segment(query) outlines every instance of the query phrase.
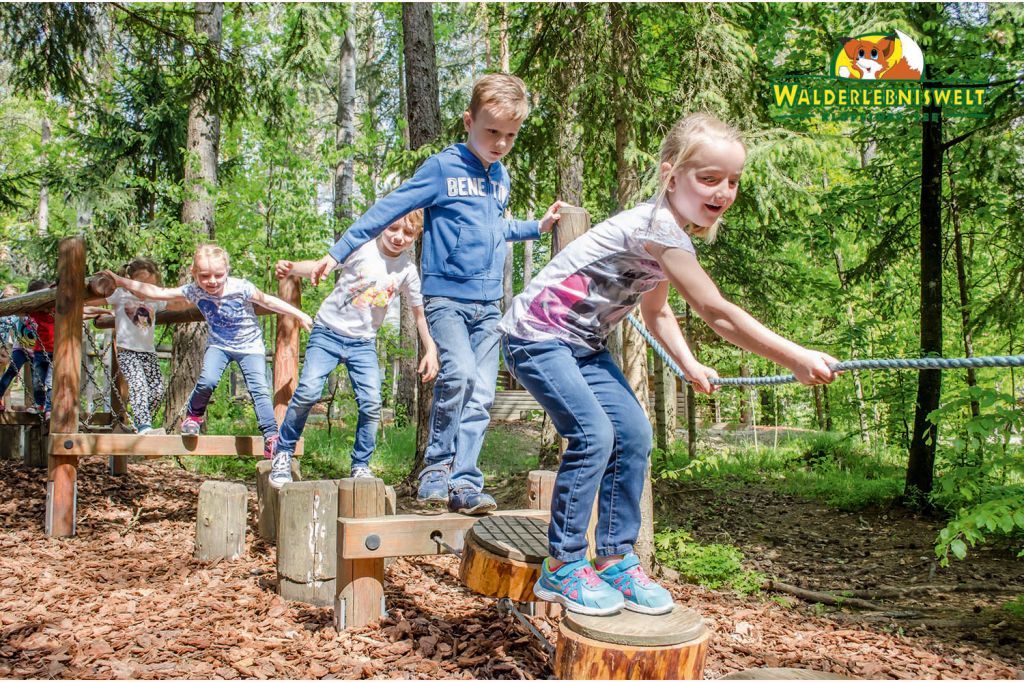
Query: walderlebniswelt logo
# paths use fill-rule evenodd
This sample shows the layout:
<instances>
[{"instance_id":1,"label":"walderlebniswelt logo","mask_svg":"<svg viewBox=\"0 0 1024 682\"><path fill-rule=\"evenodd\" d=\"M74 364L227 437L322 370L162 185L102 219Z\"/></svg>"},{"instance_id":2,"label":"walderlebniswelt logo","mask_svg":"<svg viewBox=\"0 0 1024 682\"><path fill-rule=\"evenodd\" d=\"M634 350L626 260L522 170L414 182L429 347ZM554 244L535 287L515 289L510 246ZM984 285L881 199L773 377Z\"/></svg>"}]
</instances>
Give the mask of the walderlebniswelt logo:
<instances>
[{"instance_id":1,"label":"walderlebniswelt logo","mask_svg":"<svg viewBox=\"0 0 1024 682\"><path fill-rule=\"evenodd\" d=\"M985 118L985 85L947 83L923 80L925 76L924 54L916 41L902 31L895 30L890 32L874 32L839 39L839 45L830 62L827 75L790 75L771 82L771 116L778 119L794 118L807 119L872 121L905 119L922 120L939 115L935 108L940 108L943 117Z\"/></svg>"}]
</instances>

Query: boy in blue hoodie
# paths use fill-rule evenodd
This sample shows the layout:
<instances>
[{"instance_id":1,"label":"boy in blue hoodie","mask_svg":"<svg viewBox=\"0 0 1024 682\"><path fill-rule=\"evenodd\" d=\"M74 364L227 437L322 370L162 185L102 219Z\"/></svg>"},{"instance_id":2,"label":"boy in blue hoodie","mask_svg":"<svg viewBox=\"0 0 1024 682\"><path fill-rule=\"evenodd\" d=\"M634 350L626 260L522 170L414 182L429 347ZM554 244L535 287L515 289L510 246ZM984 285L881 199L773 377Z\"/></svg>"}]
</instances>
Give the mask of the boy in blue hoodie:
<instances>
[{"instance_id":1,"label":"boy in blue hoodie","mask_svg":"<svg viewBox=\"0 0 1024 682\"><path fill-rule=\"evenodd\" d=\"M317 264L310 276L314 285L361 246L402 216L421 207L425 212L421 267L421 279L425 315L440 356L440 372L435 383L428 441L417 499L429 503L448 503L449 510L469 514L483 514L498 508L493 498L483 491L483 475L477 464L494 396L499 357L497 325L502 315L499 304L503 294L503 270L508 241L536 239L558 220L559 201L551 206L540 221L519 221L504 218L510 192L510 177L500 161L511 149L529 109L526 89L522 79L506 74L490 74L476 81L469 109L463 115L468 142L451 146L426 160L410 180L369 208Z\"/></svg>"}]
</instances>

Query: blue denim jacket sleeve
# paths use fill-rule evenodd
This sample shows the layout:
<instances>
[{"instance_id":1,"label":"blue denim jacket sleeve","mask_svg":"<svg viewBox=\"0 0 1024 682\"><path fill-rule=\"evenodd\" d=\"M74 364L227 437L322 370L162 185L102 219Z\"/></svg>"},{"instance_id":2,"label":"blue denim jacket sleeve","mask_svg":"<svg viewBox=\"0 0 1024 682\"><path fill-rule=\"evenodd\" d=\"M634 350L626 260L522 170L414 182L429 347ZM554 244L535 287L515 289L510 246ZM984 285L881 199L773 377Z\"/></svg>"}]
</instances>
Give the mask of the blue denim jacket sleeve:
<instances>
[{"instance_id":1,"label":"blue denim jacket sleeve","mask_svg":"<svg viewBox=\"0 0 1024 682\"><path fill-rule=\"evenodd\" d=\"M534 240L540 238L540 222L536 220L521 220L509 219L505 221L505 233L504 237L506 241L517 241Z\"/></svg>"},{"instance_id":2,"label":"blue denim jacket sleeve","mask_svg":"<svg viewBox=\"0 0 1024 682\"><path fill-rule=\"evenodd\" d=\"M358 247L375 238L390 225L412 211L429 206L434 202L439 186L443 185L440 165L436 157L431 157L417 171L412 177L398 188L377 202L353 224L330 250L330 255L341 265Z\"/></svg>"}]
</instances>

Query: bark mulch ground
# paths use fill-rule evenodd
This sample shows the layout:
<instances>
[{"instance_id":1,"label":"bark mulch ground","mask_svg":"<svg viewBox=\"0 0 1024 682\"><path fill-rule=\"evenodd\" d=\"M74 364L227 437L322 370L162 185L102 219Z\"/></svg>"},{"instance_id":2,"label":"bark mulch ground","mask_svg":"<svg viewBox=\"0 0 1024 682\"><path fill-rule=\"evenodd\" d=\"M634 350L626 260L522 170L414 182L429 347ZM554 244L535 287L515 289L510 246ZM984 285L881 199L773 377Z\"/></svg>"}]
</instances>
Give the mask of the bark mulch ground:
<instances>
[{"instance_id":1,"label":"bark mulch ground","mask_svg":"<svg viewBox=\"0 0 1024 682\"><path fill-rule=\"evenodd\" d=\"M206 566L192 559L196 500L201 479L166 462L133 463L127 477L110 477L101 462L88 462L80 470L77 538L49 539L43 533L45 470L26 470L16 462L0 462L0 676L11 678L422 678L551 678L552 670L543 646L510 615L499 615L492 600L474 597L459 585L456 558L444 556L397 560L387 569L389 617L377 625L336 633L330 609L285 602L275 594L274 548L258 540L250 530L246 558ZM928 678L1015 678L1022 673L1012 662L983 654L969 644L955 645L835 621L760 599L742 598L689 585L670 585L678 601L701 612L714 633L706 669L709 679L739 669L766 666L804 667L859 677ZM537 626L553 642L557 624L538 618ZM255 491L250 503L255 520Z\"/></svg>"}]
</instances>

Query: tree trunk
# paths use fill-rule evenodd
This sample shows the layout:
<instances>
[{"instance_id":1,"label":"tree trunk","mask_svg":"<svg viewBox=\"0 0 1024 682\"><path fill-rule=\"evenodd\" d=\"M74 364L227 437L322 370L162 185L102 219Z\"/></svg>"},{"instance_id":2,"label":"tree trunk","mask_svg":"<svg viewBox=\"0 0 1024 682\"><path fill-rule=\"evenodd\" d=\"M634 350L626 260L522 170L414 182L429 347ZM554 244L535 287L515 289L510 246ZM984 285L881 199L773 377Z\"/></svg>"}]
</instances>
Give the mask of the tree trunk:
<instances>
[{"instance_id":1,"label":"tree trunk","mask_svg":"<svg viewBox=\"0 0 1024 682\"><path fill-rule=\"evenodd\" d=\"M965 357L973 357L973 341L971 329L971 321L967 273L966 272L960 211L956 197L954 181L951 173L949 182L951 196L950 211L954 228L954 242L958 289L960 306L961 330L963 340ZM966 382L969 388L977 385L976 369L967 367L966 374ZM980 417L980 402L973 398L970 402L971 417ZM973 246L973 236L971 240Z\"/></svg>"},{"instance_id":2,"label":"tree trunk","mask_svg":"<svg viewBox=\"0 0 1024 682\"><path fill-rule=\"evenodd\" d=\"M942 356L942 227L941 222L942 134L941 107L928 106L923 109L926 119L922 124L922 178L920 200L920 340L922 356ZM921 370L919 374L913 433L910 446L904 495L909 499L918 498L932 491L938 427L927 419L928 414L938 408L941 394L941 370Z\"/></svg>"},{"instance_id":3,"label":"tree trunk","mask_svg":"<svg viewBox=\"0 0 1024 682\"><path fill-rule=\"evenodd\" d=\"M209 110L209 93L197 88L192 94L189 110L184 177L187 194L182 207L182 223L192 224L200 235L208 239L214 239L214 202L209 190L216 185L220 130L220 120L217 114ZM165 427L172 429L178 426L183 406L195 383L202 365L207 329L206 323L177 324L172 334L172 349L171 372L166 393ZM196 33L209 41L210 48L220 54L223 4L198 2L194 7L194 25ZM182 282L187 276L187 270L181 273Z\"/></svg>"},{"instance_id":4,"label":"tree trunk","mask_svg":"<svg viewBox=\"0 0 1024 682\"><path fill-rule=\"evenodd\" d=\"M46 163L46 151L51 138L51 125L48 116L44 115L41 122L41 136L40 141L41 155L41 162L43 166L43 172L40 185L37 220L37 235L42 238L48 236L49 196ZM44 101L49 101L48 93L46 93Z\"/></svg>"},{"instance_id":5,"label":"tree trunk","mask_svg":"<svg viewBox=\"0 0 1024 682\"><path fill-rule=\"evenodd\" d=\"M402 3L402 15L407 109L409 120L409 147L413 150L432 142L440 135L441 125L435 44L432 10L432 3ZM425 450L429 433L429 420L433 389L433 382L419 387L416 403L416 450L414 463L410 475L415 477L423 466Z\"/></svg>"}]
</instances>

